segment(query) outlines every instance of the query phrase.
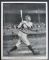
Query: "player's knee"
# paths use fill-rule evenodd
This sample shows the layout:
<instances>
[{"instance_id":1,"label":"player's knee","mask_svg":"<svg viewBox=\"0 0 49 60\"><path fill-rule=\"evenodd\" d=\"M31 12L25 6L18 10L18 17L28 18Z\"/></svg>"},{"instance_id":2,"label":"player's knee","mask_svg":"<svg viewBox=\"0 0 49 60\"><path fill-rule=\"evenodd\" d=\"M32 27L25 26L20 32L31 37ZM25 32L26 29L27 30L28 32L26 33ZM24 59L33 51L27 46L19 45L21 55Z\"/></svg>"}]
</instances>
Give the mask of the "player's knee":
<instances>
[{"instance_id":1,"label":"player's knee","mask_svg":"<svg viewBox=\"0 0 49 60\"><path fill-rule=\"evenodd\" d=\"M27 46L31 44L29 43L26 44Z\"/></svg>"},{"instance_id":2,"label":"player's knee","mask_svg":"<svg viewBox=\"0 0 49 60\"><path fill-rule=\"evenodd\" d=\"M19 48L19 44L14 45L18 48Z\"/></svg>"}]
</instances>

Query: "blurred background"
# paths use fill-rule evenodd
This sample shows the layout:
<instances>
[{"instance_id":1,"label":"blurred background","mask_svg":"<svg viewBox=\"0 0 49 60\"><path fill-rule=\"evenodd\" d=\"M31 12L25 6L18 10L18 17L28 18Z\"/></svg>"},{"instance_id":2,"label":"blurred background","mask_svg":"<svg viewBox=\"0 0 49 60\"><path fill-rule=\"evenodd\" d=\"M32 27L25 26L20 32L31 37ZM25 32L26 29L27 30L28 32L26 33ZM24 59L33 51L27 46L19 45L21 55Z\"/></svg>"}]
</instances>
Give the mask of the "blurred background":
<instances>
[{"instance_id":1,"label":"blurred background","mask_svg":"<svg viewBox=\"0 0 49 60\"><path fill-rule=\"evenodd\" d=\"M35 50L39 50L41 54L40 55L45 56L46 55L46 4L45 3L3 3L3 48L4 48L3 53L4 56L8 56L6 51L13 47L17 42L19 38L17 34L18 33L18 29L16 29L16 27L22 20L21 20L20 10L22 10L23 11L23 18L25 20L25 17L26 15L30 15L31 16L31 20L33 23L34 24L33 30L36 30L36 31L27 31L28 34L28 39ZM25 52L25 54L24 53L17 53L17 52L20 52L25 50L25 51L28 51L29 49L27 49L27 47L23 43L20 49L20 48L17 50L17 52L16 51L15 52L13 52L13 54L11 56L18 56L20 55L23 56L24 55L24 56L28 56L28 54ZM30 56L31 54L29 54Z\"/></svg>"}]
</instances>

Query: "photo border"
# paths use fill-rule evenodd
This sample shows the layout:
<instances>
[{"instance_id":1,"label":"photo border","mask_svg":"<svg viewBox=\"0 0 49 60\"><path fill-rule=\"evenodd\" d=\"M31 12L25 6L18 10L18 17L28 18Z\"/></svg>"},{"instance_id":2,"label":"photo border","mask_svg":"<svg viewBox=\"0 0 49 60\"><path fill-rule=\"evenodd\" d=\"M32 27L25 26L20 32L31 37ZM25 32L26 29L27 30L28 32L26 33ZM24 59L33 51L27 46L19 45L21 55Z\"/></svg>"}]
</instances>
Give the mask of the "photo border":
<instances>
[{"instance_id":1,"label":"photo border","mask_svg":"<svg viewBox=\"0 0 49 60\"><path fill-rule=\"evenodd\" d=\"M48 59L48 2L41 2L35 1L37 2L31 1L33 2L27 1L29 2L21 1L23 2L19 1L14 1L10 2L12 1L7 2L5 1L6 2L1 2L1 59ZM15 57L4 57L3 54L3 3L46 3L46 57L44 56L36 56L38 57L32 56L28 56L30 57L25 56L19 57L21 56L17 57L19 56Z\"/></svg>"}]
</instances>

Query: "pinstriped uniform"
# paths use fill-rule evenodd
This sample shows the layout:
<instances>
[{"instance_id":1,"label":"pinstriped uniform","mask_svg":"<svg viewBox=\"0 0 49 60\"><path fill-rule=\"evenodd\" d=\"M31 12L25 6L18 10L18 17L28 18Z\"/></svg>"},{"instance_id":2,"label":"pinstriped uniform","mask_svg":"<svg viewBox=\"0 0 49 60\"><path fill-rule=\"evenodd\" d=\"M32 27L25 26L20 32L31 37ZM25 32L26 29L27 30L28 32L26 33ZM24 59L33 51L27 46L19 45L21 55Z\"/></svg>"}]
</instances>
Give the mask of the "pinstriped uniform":
<instances>
[{"instance_id":1,"label":"pinstriped uniform","mask_svg":"<svg viewBox=\"0 0 49 60\"><path fill-rule=\"evenodd\" d=\"M27 34L24 32L25 29L27 29L27 26L30 28L31 28L31 26L33 26L33 23L29 21L29 22L24 21L22 22L18 26L19 29L22 25L23 24L23 27L24 29L22 29L22 31L19 30L18 35L19 36L19 39L18 42L16 44L17 47L19 47L22 44L22 42L27 45L27 46L30 45L30 42L28 41L28 39L27 39ZM23 32L22 32L23 31Z\"/></svg>"}]
</instances>

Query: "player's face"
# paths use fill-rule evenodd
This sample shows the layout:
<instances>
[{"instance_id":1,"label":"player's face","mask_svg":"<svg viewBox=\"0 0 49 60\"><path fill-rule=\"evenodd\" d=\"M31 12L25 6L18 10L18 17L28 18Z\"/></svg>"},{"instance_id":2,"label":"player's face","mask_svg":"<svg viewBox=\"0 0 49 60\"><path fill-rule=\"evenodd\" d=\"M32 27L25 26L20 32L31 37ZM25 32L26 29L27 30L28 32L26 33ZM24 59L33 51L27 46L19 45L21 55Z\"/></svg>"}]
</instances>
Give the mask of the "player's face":
<instances>
[{"instance_id":1,"label":"player's face","mask_svg":"<svg viewBox=\"0 0 49 60\"><path fill-rule=\"evenodd\" d=\"M26 22L30 22L30 20L26 20Z\"/></svg>"},{"instance_id":2,"label":"player's face","mask_svg":"<svg viewBox=\"0 0 49 60\"><path fill-rule=\"evenodd\" d=\"M28 22L32 21L28 18L26 18L26 21Z\"/></svg>"}]
</instances>

